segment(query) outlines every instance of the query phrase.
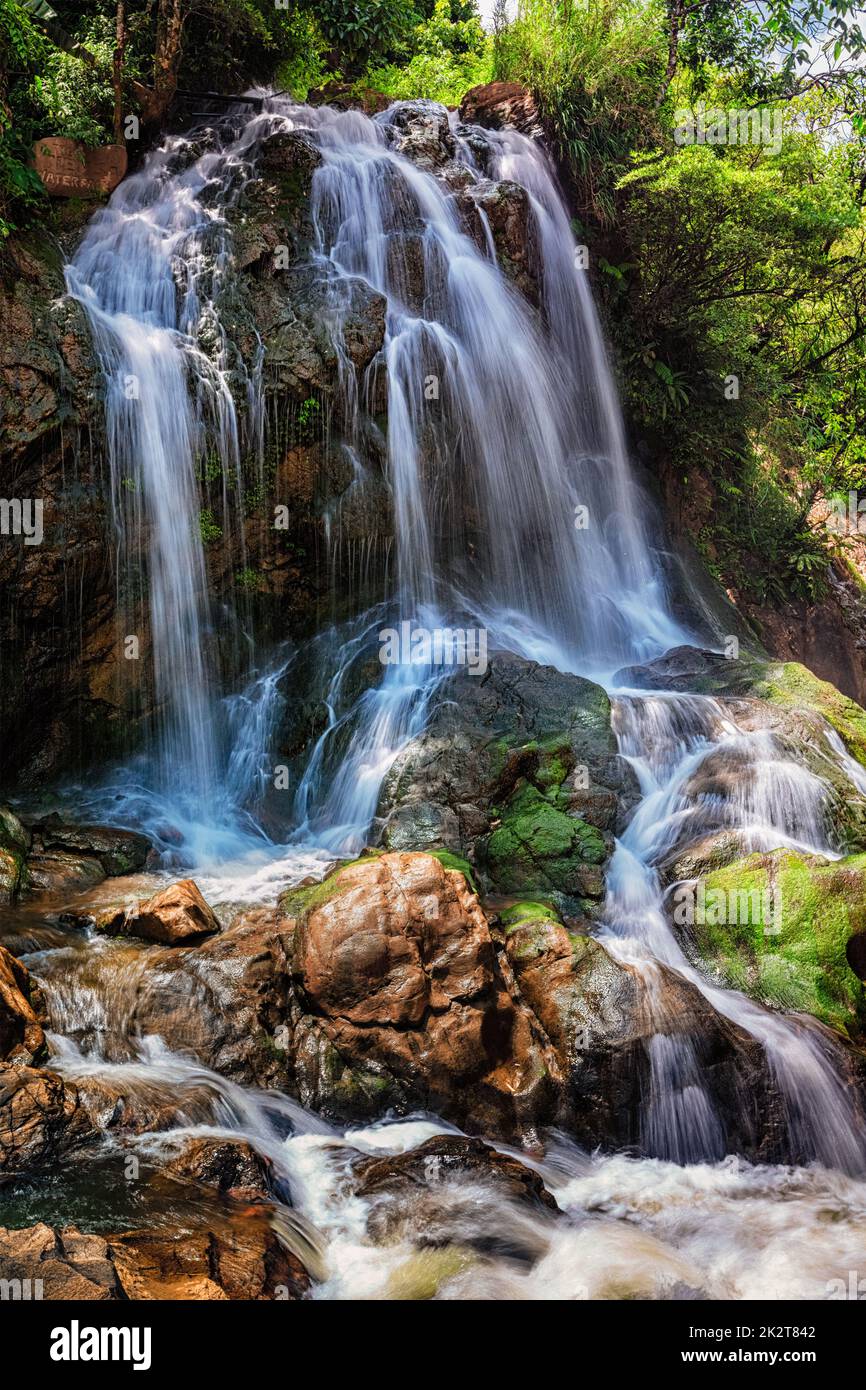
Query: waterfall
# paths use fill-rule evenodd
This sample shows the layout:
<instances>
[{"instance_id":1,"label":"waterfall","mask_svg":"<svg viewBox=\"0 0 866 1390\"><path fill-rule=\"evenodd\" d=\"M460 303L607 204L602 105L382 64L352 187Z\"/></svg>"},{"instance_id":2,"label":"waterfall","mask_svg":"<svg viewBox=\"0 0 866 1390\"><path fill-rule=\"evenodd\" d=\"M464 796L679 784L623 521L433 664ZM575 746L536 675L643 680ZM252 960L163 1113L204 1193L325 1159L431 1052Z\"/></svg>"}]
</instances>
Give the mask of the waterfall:
<instances>
[{"instance_id":1,"label":"waterfall","mask_svg":"<svg viewBox=\"0 0 866 1390\"><path fill-rule=\"evenodd\" d=\"M634 479L605 345L563 198L543 151L517 132L467 131L434 103L397 103L377 118L272 100L259 116L211 131L204 154L174 136L122 185L93 221L67 272L69 289L87 312L104 375L106 423L124 613L140 613L135 594L147 595L141 645L152 653L155 718L153 779L135 790L146 826L177 825L211 873L220 857L254 844L257 891L272 899L280 856L305 855L319 867L366 844L383 779L403 746L422 731L444 671L427 658L384 665L380 681L369 678L383 628L408 622L429 631L462 624L484 631L492 646L610 684L617 668L651 658L690 638L671 613L652 509ZM269 134L289 129L302 133L322 156L311 186L312 266L321 272L348 437L341 441L360 480L366 468L358 419L384 366L387 372L387 472L395 520L393 585L328 644L331 667L319 690L327 715L298 782L286 844L273 844L251 813L266 788L286 660L267 666L253 653L245 692L221 701L198 520L198 472L211 449L242 495L241 451L262 452L261 358L244 381L249 420L238 418L229 381L239 366L218 321L220 288L232 256L226 216ZM682 1164L724 1158L726 1134L688 1038L668 1032L657 996L662 968L679 972L724 1017L762 1043L784 1102L792 1155L859 1173L864 1165L860 1121L824 1034L708 983L687 959L667 920L660 868L676 847L721 829L740 833L745 851L787 846L830 856L824 783L767 734L740 727L721 703L706 697L619 694L614 707L620 751L637 773L643 797L611 861L602 940L611 953L640 972L656 1028L648 1047L650 1079L640 1130L645 1152ZM485 199L495 180L511 180L525 191L537 303L528 303L501 266ZM385 299L385 344L361 380L346 353L343 333L354 276ZM448 163L421 167L400 150L409 118L427 125ZM838 742L827 747L848 776L866 785Z\"/></svg>"}]
</instances>

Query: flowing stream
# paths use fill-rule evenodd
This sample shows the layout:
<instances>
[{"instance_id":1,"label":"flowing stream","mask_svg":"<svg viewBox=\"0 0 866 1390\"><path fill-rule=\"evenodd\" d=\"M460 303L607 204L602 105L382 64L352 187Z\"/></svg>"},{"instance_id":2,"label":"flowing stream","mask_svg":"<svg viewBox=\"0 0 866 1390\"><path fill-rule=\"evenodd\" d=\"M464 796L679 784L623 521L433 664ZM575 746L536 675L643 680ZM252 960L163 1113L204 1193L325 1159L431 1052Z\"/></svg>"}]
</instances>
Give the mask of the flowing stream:
<instances>
[{"instance_id":1,"label":"flowing stream","mask_svg":"<svg viewBox=\"0 0 866 1390\"><path fill-rule=\"evenodd\" d=\"M638 971L652 1012L661 967L680 973L715 1011L762 1045L782 1098L790 1164L758 1167L726 1151L725 1125L687 1037L659 1029L649 1046L651 1084L643 1105L640 1153L587 1155L564 1136L551 1136L543 1160L526 1153L569 1218L561 1224L505 1206L481 1184L428 1197L391 1242L369 1242L369 1203L353 1196L345 1178L350 1155L401 1152L450 1127L427 1115L340 1133L287 1098L250 1092L128 1029L141 961L132 948L88 939L35 952L25 958L46 989L57 1069L156 1094L176 1112L172 1126L137 1142L156 1158L191 1133L241 1133L274 1164L321 1265L316 1297L570 1298L615 1297L815 1297L857 1265L866 1247L866 1130L828 1030L768 1010L706 978L686 956L669 924L662 870L674 850L722 829L740 834L744 851L792 846L833 858L823 779L725 703L701 696L616 690L613 673L693 639L671 611L653 514L631 471L620 411L586 274L578 267L568 214L542 151L519 133L466 131L437 106L423 108L437 139L453 142L452 179L438 178L398 152L406 124L400 104L376 118L271 102L259 116L232 116L198 154L191 137L170 137L97 213L67 273L69 290L85 307L102 365L122 604L150 642L157 713L148 757L106 791L121 822L180 827L185 861L213 903L272 902L278 889L365 845L384 777L402 747L423 729L443 675L433 663L395 664L358 694L355 677L386 622L482 628L495 648L595 679L612 690L620 752L636 771L642 797L613 854L600 939L615 957ZM245 689L225 698L209 655L212 624L198 524L200 468L212 452L241 491L240 452L262 448L262 380L256 370L243 377L246 409L235 408L239 366L221 328L217 302L233 256L226 212L252 174L263 141L277 130L303 132L323 157L313 181L314 262L327 276L334 343L341 343L349 278L358 276L386 298L387 456L395 519L393 582L379 607L318 643L327 723L310 752L283 835L266 832L254 811L270 780L271 746L295 655L255 656ZM482 239L466 235L456 203L493 179L517 182L529 198L541 273L541 314L532 309L500 271L482 199L477 200ZM419 226L420 302L393 252L395 239ZM862 792L866 777L827 730L824 755ZM371 387L343 360L341 386L356 416ZM720 764L737 771L722 791L708 786ZM441 408L431 416L422 383L435 382ZM421 1227L437 1236L423 1254L416 1240ZM361 439L345 442L363 473Z\"/></svg>"}]
</instances>

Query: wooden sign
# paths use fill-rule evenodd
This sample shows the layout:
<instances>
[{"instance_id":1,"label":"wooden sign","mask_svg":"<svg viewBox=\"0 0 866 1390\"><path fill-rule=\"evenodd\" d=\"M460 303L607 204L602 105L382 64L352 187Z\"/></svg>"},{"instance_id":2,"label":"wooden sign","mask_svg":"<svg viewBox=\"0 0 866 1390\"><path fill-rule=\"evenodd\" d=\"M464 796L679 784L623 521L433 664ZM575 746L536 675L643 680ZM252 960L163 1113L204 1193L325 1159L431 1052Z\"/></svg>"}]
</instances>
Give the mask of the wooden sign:
<instances>
[{"instance_id":1,"label":"wooden sign","mask_svg":"<svg viewBox=\"0 0 866 1390\"><path fill-rule=\"evenodd\" d=\"M90 149L80 142L64 137L48 137L36 141L33 150L34 165L49 195L60 197L92 197L111 192L126 174L128 159L126 146L112 145Z\"/></svg>"}]
</instances>

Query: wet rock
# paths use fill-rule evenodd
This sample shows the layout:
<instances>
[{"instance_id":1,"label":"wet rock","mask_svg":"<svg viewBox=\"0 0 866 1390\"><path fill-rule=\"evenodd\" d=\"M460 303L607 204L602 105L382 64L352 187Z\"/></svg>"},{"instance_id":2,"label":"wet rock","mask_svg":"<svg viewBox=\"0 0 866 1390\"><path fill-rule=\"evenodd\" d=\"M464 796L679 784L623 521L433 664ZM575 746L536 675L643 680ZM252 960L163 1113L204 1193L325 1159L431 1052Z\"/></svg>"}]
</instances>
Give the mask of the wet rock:
<instances>
[{"instance_id":1,"label":"wet rock","mask_svg":"<svg viewBox=\"0 0 866 1390\"><path fill-rule=\"evenodd\" d=\"M703 963L726 983L773 1007L807 1013L861 1044L866 1036L866 998L862 981L852 966L848 948L866 929L866 853L834 861L785 849L766 854L754 854L706 875L701 883L702 895L694 922L686 925Z\"/></svg>"},{"instance_id":2,"label":"wet rock","mask_svg":"<svg viewBox=\"0 0 866 1390\"><path fill-rule=\"evenodd\" d=\"M618 757L607 694L591 682L503 654L495 655L483 680L461 672L448 682L424 733L401 751L385 781L379 811L383 819L382 840L388 849L447 849L470 860L484 884L506 892L558 894L573 913L590 912L601 897L603 867L611 848L610 833L622 825L638 796L631 769Z\"/></svg>"},{"instance_id":3,"label":"wet rock","mask_svg":"<svg viewBox=\"0 0 866 1390\"><path fill-rule=\"evenodd\" d=\"M132 1232L108 1237L85 1233L71 1226L58 1230L42 1224L19 1230L0 1229L0 1264L5 1278L29 1281L30 1297L47 1301L166 1300L294 1300L304 1297L310 1281L297 1258L283 1250L264 1213L247 1220L241 1215L222 1223L218 1231L177 1232Z\"/></svg>"},{"instance_id":4,"label":"wet rock","mask_svg":"<svg viewBox=\"0 0 866 1390\"><path fill-rule=\"evenodd\" d=\"M221 1194L250 1199L256 1196L267 1194L269 1188L268 1165L248 1142L240 1140L200 1138L188 1138L180 1152L163 1164L163 1171L173 1176L216 1188Z\"/></svg>"},{"instance_id":5,"label":"wet rock","mask_svg":"<svg viewBox=\"0 0 866 1390\"><path fill-rule=\"evenodd\" d=\"M33 987L29 971L4 948L0 945L0 1061L5 1061L30 1064L39 1059L45 1048L44 1034L34 1007L36 992Z\"/></svg>"},{"instance_id":6,"label":"wet rock","mask_svg":"<svg viewBox=\"0 0 866 1390\"><path fill-rule=\"evenodd\" d=\"M536 1014L556 1051L564 1081L560 1112L566 1125L583 1144L619 1147L647 1142L639 1120L651 1088L651 1050L681 1041L693 1050L698 1083L706 1087L726 1125L725 1152L773 1153L778 1106L761 1046L714 1011L697 988L666 966L647 966L645 974L616 960L600 941L567 930L549 904L522 901L501 913L508 955L523 998Z\"/></svg>"},{"instance_id":7,"label":"wet rock","mask_svg":"<svg viewBox=\"0 0 866 1390\"><path fill-rule=\"evenodd\" d=\"M513 1131L521 1121L544 1110L556 1064L534 1020L516 996L507 966L498 958L485 917L463 874L424 854L385 854L350 864L314 890L298 917L292 969L302 1009L313 1017L319 1033L351 1067L380 1076L384 1092L390 1077L408 1103L412 1102L495 1133ZM296 1044L295 1068L302 1090L316 1095L318 1103L337 1108L348 1099Z\"/></svg>"},{"instance_id":8,"label":"wet rock","mask_svg":"<svg viewBox=\"0 0 866 1390\"><path fill-rule=\"evenodd\" d=\"M472 88L463 97L460 107L460 118L464 123L480 125L491 129L514 128L533 138L538 138L543 134L541 121L535 101L530 92L518 82L499 82L486 83Z\"/></svg>"},{"instance_id":9,"label":"wet rock","mask_svg":"<svg viewBox=\"0 0 866 1390\"><path fill-rule=\"evenodd\" d=\"M735 661L720 653L684 646L673 649L657 660L641 666L625 668L614 676L614 684L649 689L664 689L716 695L751 696L792 712L808 712L823 717L836 732L854 758L866 766L866 710L826 681L821 680L800 663L767 661L743 652Z\"/></svg>"},{"instance_id":10,"label":"wet rock","mask_svg":"<svg viewBox=\"0 0 866 1390\"><path fill-rule=\"evenodd\" d=\"M134 831L112 827L68 824L57 814L29 824L35 850L43 852L76 852L96 859L101 867L104 875L109 877L126 875L144 867L152 844L147 837Z\"/></svg>"},{"instance_id":11,"label":"wet rock","mask_svg":"<svg viewBox=\"0 0 866 1390\"><path fill-rule=\"evenodd\" d=\"M30 835L16 815L8 807L0 807L0 904L9 904L15 900L23 884L25 876L25 859L30 846Z\"/></svg>"},{"instance_id":12,"label":"wet rock","mask_svg":"<svg viewBox=\"0 0 866 1390\"><path fill-rule=\"evenodd\" d=\"M0 1065L0 1171L21 1172L50 1165L64 1154L92 1140L96 1133L75 1085L53 1072L14 1065Z\"/></svg>"},{"instance_id":13,"label":"wet rock","mask_svg":"<svg viewBox=\"0 0 866 1390\"><path fill-rule=\"evenodd\" d=\"M189 944L221 930L219 921L193 880L181 880L134 907L111 911L96 917L95 929L109 936L134 936L171 945Z\"/></svg>"},{"instance_id":14,"label":"wet rock","mask_svg":"<svg viewBox=\"0 0 866 1390\"><path fill-rule=\"evenodd\" d=\"M672 883L699 878L740 858L749 851L745 843L747 832L732 830L724 830L704 836L698 840L676 850L660 864L660 873L664 881Z\"/></svg>"},{"instance_id":15,"label":"wet rock","mask_svg":"<svg viewBox=\"0 0 866 1390\"><path fill-rule=\"evenodd\" d=\"M109 1249L123 1297L133 1300L254 1300L294 1301L303 1297L309 1289L309 1278L297 1257L285 1251L270 1226L267 1210L225 1223L218 1230L180 1234L164 1232L133 1232L108 1239Z\"/></svg>"},{"instance_id":16,"label":"wet rock","mask_svg":"<svg viewBox=\"0 0 866 1390\"><path fill-rule=\"evenodd\" d=\"M559 1209L555 1199L545 1187L540 1175L509 1154L504 1154L479 1139L460 1135L433 1136L408 1152L384 1157L365 1157L352 1163L353 1176L358 1182L357 1195L366 1198L409 1194L436 1184L477 1181L493 1187L502 1200L524 1203L556 1214Z\"/></svg>"},{"instance_id":17,"label":"wet rock","mask_svg":"<svg viewBox=\"0 0 866 1390\"><path fill-rule=\"evenodd\" d=\"M72 1226L57 1231L42 1222L32 1227L12 1230L0 1228L0 1268L3 1279L21 1281L22 1297L51 1301L104 1301L121 1297L120 1287L107 1243L102 1236L84 1233Z\"/></svg>"},{"instance_id":18,"label":"wet rock","mask_svg":"<svg viewBox=\"0 0 866 1390\"><path fill-rule=\"evenodd\" d=\"M495 183L482 182L467 189L464 196L474 202L487 221L501 268L522 294L532 303L538 305L540 298L540 278L541 266L535 224L527 191L519 185L508 181Z\"/></svg>"},{"instance_id":19,"label":"wet rock","mask_svg":"<svg viewBox=\"0 0 866 1390\"><path fill-rule=\"evenodd\" d=\"M92 855L56 850L32 853L28 858L25 871L25 883L27 892L31 894L58 895L80 892L94 887L105 879L106 875L98 858Z\"/></svg>"},{"instance_id":20,"label":"wet rock","mask_svg":"<svg viewBox=\"0 0 866 1390\"><path fill-rule=\"evenodd\" d=\"M411 102L398 102L389 108L386 126L393 136L395 149L427 172L437 172L455 157L456 143L445 108L431 101L418 100Z\"/></svg>"},{"instance_id":21,"label":"wet rock","mask_svg":"<svg viewBox=\"0 0 866 1390\"><path fill-rule=\"evenodd\" d=\"M359 278L344 278L315 266L302 265L286 271L281 283L259 301L257 318L265 347L269 389L281 388L303 401L312 390L331 397L336 391L342 365L339 346L342 342L346 361L359 373L367 368L384 343L386 299Z\"/></svg>"}]
</instances>

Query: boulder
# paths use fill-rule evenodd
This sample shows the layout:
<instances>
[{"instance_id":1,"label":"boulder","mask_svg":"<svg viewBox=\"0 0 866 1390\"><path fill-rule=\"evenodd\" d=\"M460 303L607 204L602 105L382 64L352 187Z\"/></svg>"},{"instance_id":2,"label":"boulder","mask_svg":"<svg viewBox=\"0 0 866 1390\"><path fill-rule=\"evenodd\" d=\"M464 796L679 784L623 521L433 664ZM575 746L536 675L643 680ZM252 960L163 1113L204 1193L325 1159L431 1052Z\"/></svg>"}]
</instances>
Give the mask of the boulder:
<instances>
[{"instance_id":1,"label":"boulder","mask_svg":"<svg viewBox=\"0 0 866 1390\"><path fill-rule=\"evenodd\" d=\"M182 945L191 943L221 930L219 921L193 880L181 880L133 907L109 911L96 917L94 924L98 931L111 936L135 936L169 945Z\"/></svg>"},{"instance_id":2,"label":"boulder","mask_svg":"<svg viewBox=\"0 0 866 1390\"><path fill-rule=\"evenodd\" d=\"M85 1233L72 1226L55 1230L43 1222L20 1230L0 1228L0 1270L4 1279L20 1281L21 1297L36 1300L72 1302L81 1301L104 1301L122 1298L120 1286L107 1242L99 1235Z\"/></svg>"},{"instance_id":3,"label":"boulder","mask_svg":"<svg viewBox=\"0 0 866 1390\"><path fill-rule=\"evenodd\" d=\"M675 971L662 966L649 966L642 976L636 967L619 962L599 940L566 930L550 903L518 902L501 913L508 955L523 999L535 1013L553 1045L564 1081L560 1104L561 1120L586 1146L620 1147L632 1145L656 1154L659 1146L646 1127L647 1102L652 1093L652 1058L655 1050L679 1039L694 1057L694 1084L701 1084L725 1125L718 1152L743 1152L758 1156L775 1155L778 1103L761 1045L714 1011L699 990ZM687 1161L691 1155L666 1148L661 1156Z\"/></svg>"},{"instance_id":4,"label":"boulder","mask_svg":"<svg viewBox=\"0 0 866 1390\"><path fill-rule=\"evenodd\" d=\"M88 890L103 882L106 876L99 859L93 855L56 850L32 853L27 860L24 880L28 894L51 896L74 894Z\"/></svg>"},{"instance_id":5,"label":"boulder","mask_svg":"<svg viewBox=\"0 0 866 1390\"><path fill-rule=\"evenodd\" d=\"M772 1007L807 1013L862 1044L866 1036L866 999L863 986L864 971L860 943L866 932L866 853L834 861L780 849L772 853L755 854L707 874L701 881L703 892L695 922L685 927L704 965L729 985Z\"/></svg>"},{"instance_id":6,"label":"boulder","mask_svg":"<svg viewBox=\"0 0 866 1390\"><path fill-rule=\"evenodd\" d=\"M356 1194L366 1199L395 1198L438 1184L462 1184L477 1181L494 1188L503 1201L523 1203L541 1210L558 1214L558 1204L537 1173L511 1154L502 1153L480 1139L459 1135L432 1136L414 1148L403 1153L381 1157L365 1156L352 1162L352 1171Z\"/></svg>"},{"instance_id":7,"label":"boulder","mask_svg":"<svg viewBox=\"0 0 866 1390\"><path fill-rule=\"evenodd\" d=\"M151 848L151 842L147 837L135 831L113 827L68 824L55 814L50 817L29 823L34 849L42 853L71 852L97 860L105 877L129 875L144 867Z\"/></svg>"},{"instance_id":8,"label":"boulder","mask_svg":"<svg viewBox=\"0 0 866 1390\"><path fill-rule=\"evenodd\" d=\"M293 954L293 974L301 1005L340 1058L379 1079L383 1098L394 1089L405 1105L420 1105L490 1132L510 1132L545 1110L557 1064L534 1019L516 995L509 972L497 955L487 922L463 874L424 854L386 854L365 859L337 871L311 894L298 916ZM305 1055L295 1055L295 1067L303 1088L329 1109L351 1099L318 1067L308 1067Z\"/></svg>"},{"instance_id":9,"label":"boulder","mask_svg":"<svg viewBox=\"0 0 866 1390\"><path fill-rule=\"evenodd\" d=\"M43 1223L19 1230L0 1229L0 1265L4 1278L21 1280L31 1297L49 1301L155 1301L298 1300L309 1290L309 1280L298 1258L284 1250L264 1211L228 1216L216 1231L138 1231L108 1236L84 1233L73 1226L55 1230Z\"/></svg>"},{"instance_id":10,"label":"boulder","mask_svg":"<svg viewBox=\"0 0 866 1390\"><path fill-rule=\"evenodd\" d=\"M171 1176L216 1188L221 1195L249 1199L267 1194L269 1187L269 1166L249 1143L243 1140L217 1139L202 1136L187 1139L180 1150L163 1165L163 1171Z\"/></svg>"},{"instance_id":11,"label":"boulder","mask_svg":"<svg viewBox=\"0 0 866 1390\"><path fill-rule=\"evenodd\" d=\"M461 672L446 682L424 733L401 750L385 781L379 807L384 846L397 850L447 849L469 860L480 873L482 886L524 896L557 894L568 911L581 915L592 912L602 896L603 868L612 846L611 833L622 827L637 798L637 783L630 768L618 755L607 694L591 682L510 655L496 653L483 680Z\"/></svg>"},{"instance_id":12,"label":"boulder","mask_svg":"<svg viewBox=\"0 0 866 1390\"><path fill-rule=\"evenodd\" d=\"M94 1139L97 1132L82 1102L76 1085L53 1072L16 1065L0 1065L0 1172L22 1172L49 1166L65 1154Z\"/></svg>"},{"instance_id":13,"label":"boulder","mask_svg":"<svg viewBox=\"0 0 866 1390\"><path fill-rule=\"evenodd\" d=\"M31 1064L40 1058L45 1049L45 1037L34 1007L34 992L29 971L0 944L0 1061Z\"/></svg>"},{"instance_id":14,"label":"boulder","mask_svg":"<svg viewBox=\"0 0 866 1390\"><path fill-rule=\"evenodd\" d=\"M533 138L539 138L543 133L541 119L534 99L528 89L516 82L498 81L474 86L464 96L460 105L460 119L467 124L477 124L491 129L514 128Z\"/></svg>"}]
</instances>

